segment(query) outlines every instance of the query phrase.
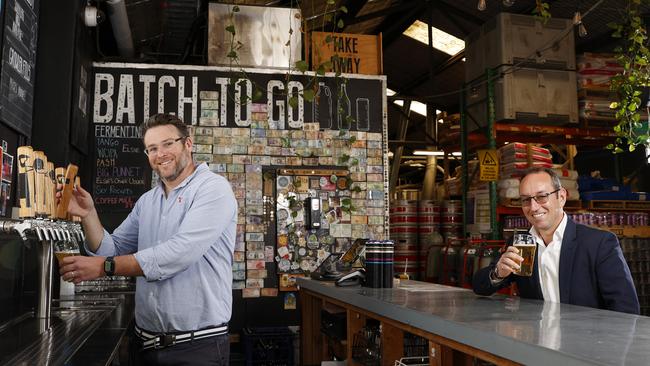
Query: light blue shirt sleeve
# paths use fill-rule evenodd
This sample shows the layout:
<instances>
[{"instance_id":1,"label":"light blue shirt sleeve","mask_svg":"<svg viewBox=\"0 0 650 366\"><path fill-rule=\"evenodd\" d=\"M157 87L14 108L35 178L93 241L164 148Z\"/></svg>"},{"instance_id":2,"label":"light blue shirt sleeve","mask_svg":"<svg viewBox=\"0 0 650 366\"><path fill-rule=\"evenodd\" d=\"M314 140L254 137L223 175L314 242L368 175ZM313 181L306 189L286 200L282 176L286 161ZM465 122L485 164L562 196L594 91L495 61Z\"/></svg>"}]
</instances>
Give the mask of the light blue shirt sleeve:
<instances>
[{"instance_id":1,"label":"light blue shirt sleeve","mask_svg":"<svg viewBox=\"0 0 650 366\"><path fill-rule=\"evenodd\" d=\"M104 228L104 235L96 252L92 252L89 248L87 242L84 242L86 252L92 256L117 256L135 253L138 248L138 237L139 233L138 229L139 225L138 223L142 204L142 197L136 203L133 209L127 217L113 233L112 235Z\"/></svg>"},{"instance_id":2,"label":"light blue shirt sleeve","mask_svg":"<svg viewBox=\"0 0 650 366\"><path fill-rule=\"evenodd\" d=\"M185 270L200 259L215 243L215 238L219 238L233 221L233 216L237 211L237 203L228 184L218 184L215 180L210 180L200 187L193 198L192 203L181 222L177 232L167 240L159 244L151 243L156 246L139 250L135 255L147 281L158 281L168 279Z\"/></svg>"}]
</instances>

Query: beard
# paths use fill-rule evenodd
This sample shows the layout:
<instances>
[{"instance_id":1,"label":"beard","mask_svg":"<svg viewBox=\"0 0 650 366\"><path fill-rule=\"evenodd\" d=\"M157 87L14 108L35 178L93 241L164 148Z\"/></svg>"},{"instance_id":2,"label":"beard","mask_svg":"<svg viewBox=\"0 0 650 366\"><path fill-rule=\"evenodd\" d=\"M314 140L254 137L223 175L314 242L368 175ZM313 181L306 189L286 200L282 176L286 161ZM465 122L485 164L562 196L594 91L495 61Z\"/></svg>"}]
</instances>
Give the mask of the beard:
<instances>
[{"instance_id":1,"label":"beard","mask_svg":"<svg viewBox=\"0 0 650 366\"><path fill-rule=\"evenodd\" d=\"M168 182L172 182L176 180L182 173L185 170L189 163L188 157L184 154L178 155L176 161L172 164L174 165L170 172L164 174L163 171L159 166L156 166L156 171L162 180Z\"/></svg>"}]
</instances>

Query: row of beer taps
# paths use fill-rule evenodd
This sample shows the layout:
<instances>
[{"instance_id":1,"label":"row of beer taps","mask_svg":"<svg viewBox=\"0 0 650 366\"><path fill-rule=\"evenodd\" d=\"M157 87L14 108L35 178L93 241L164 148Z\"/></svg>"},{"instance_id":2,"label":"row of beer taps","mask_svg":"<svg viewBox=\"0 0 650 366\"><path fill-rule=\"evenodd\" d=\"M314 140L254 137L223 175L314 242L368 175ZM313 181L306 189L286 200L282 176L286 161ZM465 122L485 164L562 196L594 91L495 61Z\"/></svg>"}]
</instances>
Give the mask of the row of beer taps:
<instances>
[{"instance_id":1,"label":"row of beer taps","mask_svg":"<svg viewBox=\"0 0 650 366\"><path fill-rule=\"evenodd\" d=\"M7 233L14 232L19 234L23 241L27 241L27 233L32 232L37 237L39 241L66 241L70 242L83 243L85 239L85 235L80 224L76 222L64 221L54 221L36 218L38 219L27 219L18 221L10 220L0 220L0 227L2 231Z\"/></svg>"}]
</instances>

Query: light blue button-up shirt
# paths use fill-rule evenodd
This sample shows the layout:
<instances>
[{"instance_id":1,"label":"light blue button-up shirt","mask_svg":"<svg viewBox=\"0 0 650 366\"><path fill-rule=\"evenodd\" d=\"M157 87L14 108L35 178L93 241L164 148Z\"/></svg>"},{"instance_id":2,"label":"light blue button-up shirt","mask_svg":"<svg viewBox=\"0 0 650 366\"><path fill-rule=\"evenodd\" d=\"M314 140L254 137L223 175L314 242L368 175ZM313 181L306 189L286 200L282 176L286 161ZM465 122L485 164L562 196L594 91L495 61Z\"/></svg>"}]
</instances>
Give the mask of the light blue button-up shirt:
<instances>
[{"instance_id":1,"label":"light blue button-up shirt","mask_svg":"<svg viewBox=\"0 0 650 366\"><path fill-rule=\"evenodd\" d=\"M144 277L137 277L135 318L138 327L154 332L189 331L211 327L230 321L232 305L232 266L237 217L237 203L230 185L226 179L209 171L205 163L197 166L195 171L165 197L162 183L141 196L124 222L111 235L106 231L96 254L102 256L114 256L134 253L136 259L143 271Z\"/></svg>"}]
</instances>

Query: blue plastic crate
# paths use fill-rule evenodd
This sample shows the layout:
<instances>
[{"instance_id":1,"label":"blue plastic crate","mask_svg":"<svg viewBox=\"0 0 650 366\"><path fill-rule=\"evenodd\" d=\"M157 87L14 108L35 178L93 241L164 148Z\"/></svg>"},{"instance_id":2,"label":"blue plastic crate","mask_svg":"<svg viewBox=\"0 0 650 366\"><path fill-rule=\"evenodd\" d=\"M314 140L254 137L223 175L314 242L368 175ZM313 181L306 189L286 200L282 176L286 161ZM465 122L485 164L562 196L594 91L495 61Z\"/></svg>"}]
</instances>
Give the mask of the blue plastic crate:
<instances>
[{"instance_id":1,"label":"blue plastic crate","mask_svg":"<svg viewBox=\"0 0 650 366\"><path fill-rule=\"evenodd\" d=\"M626 200L630 198L631 192L629 187L624 186L620 186L618 190L597 191L587 192L581 192L580 196L582 200Z\"/></svg>"},{"instance_id":2,"label":"blue plastic crate","mask_svg":"<svg viewBox=\"0 0 650 366\"><path fill-rule=\"evenodd\" d=\"M621 185L611 178L595 178L588 176L578 176L578 183L580 191L602 191L617 190L613 187L620 186Z\"/></svg>"},{"instance_id":3,"label":"blue plastic crate","mask_svg":"<svg viewBox=\"0 0 650 366\"><path fill-rule=\"evenodd\" d=\"M246 357L246 366L256 365L275 366L289 366L294 365L294 342L295 334L286 327L253 327L249 328L244 328L242 332L242 340Z\"/></svg>"},{"instance_id":4,"label":"blue plastic crate","mask_svg":"<svg viewBox=\"0 0 650 366\"><path fill-rule=\"evenodd\" d=\"M630 196L630 200L646 201L650 201L650 192L631 192Z\"/></svg>"}]
</instances>

